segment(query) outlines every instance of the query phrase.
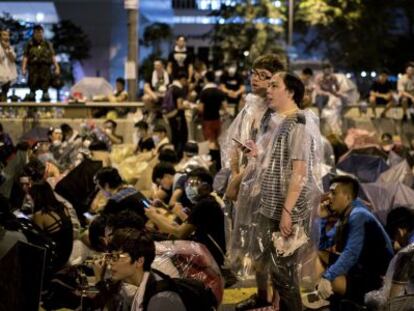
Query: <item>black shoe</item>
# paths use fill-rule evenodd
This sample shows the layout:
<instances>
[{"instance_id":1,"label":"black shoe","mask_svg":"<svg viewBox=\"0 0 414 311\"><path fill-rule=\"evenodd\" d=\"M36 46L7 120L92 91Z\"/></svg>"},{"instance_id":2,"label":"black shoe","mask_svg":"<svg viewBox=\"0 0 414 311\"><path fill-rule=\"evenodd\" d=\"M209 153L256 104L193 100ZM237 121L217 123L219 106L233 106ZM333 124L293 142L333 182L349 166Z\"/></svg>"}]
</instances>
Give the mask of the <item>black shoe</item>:
<instances>
[{"instance_id":1,"label":"black shoe","mask_svg":"<svg viewBox=\"0 0 414 311\"><path fill-rule=\"evenodd\" d=\"M42 102L50 102L50 100L51 100L49 95L46 93L45 95L44 93L41 99Z\"/></svg>"},{"instance_id":2,"label":"black shoe","mask_svg":"<svg viewBox=\"0 0 414 311\"><path fill-rule=\"evenodd\" d=\"M36 100L35 97L35 93L30 93L26 95L24 101L29 102L34 102Z\"/></svg>"},{"instance_id":3,"label":"black shoe","mask_svg":"<svg viewBox=\"0 0 414 311\"><path fill-rule=\"evenodd\" d=\"M406 114L404 114L401 120L402 122L406 122L407 120L408 119Z\"/></svg>"},{"instance_id":4,"label":"black shoe","mask_svg":"<svg viewBox=\"0 0 414 311\"><path fill-rule=\"evenodd\" d=\"M272 304L263 299L259 298L257 294L253 295L247 299L237 304L235 308L235 311L245 311L253 309L263 308L272 306Z\"/></svg>"}]
</instances>

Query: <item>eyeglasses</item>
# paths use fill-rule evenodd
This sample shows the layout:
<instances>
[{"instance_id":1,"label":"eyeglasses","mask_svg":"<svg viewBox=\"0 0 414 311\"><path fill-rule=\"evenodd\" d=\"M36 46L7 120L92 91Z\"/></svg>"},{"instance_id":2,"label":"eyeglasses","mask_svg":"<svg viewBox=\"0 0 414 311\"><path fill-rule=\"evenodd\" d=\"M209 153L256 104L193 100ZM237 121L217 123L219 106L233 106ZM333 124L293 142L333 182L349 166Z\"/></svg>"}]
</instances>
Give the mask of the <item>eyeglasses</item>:
<instances>
[{"instance_id":1,"label":"eyeglasses","mask_svg":"<svg viewBox=\"0 0 414 311\"><path fill-rule=\"evenodd\" d=\"M105 261L112 263L119 261L122 258L128 258L129 256L128 254L120 252L113 252L111 253L105 253L103 254Z\"/></svg>"},{"instance_id":2,"label":"eyeglasses","mask_svg":"<svg viewBox=\"0 0 414 311\"><path fill-rule=\"evenodd\" d=\"M250 69L250 74L252 77L256 77L257 78L261 81L263 81L270 80L272 77L264 72L260 72L256 70L252 69L251 71Z\"/></svg>"}]
</instances>

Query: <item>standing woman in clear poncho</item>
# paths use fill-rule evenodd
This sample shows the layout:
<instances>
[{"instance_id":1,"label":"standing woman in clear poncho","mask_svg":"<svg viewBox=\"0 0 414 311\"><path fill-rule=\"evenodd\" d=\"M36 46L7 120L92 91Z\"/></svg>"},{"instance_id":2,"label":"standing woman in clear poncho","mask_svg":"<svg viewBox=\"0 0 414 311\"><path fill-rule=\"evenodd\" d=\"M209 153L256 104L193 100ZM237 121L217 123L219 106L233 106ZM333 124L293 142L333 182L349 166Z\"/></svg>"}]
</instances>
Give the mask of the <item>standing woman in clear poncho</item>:
<instances>
[{"instance_id":1,"label":"standing woman in clear poncho","mask_svg":"<svg viewBox=\"0 0 414 311\"><path fill-rule=\"evenodd\" d=\"M254 261L268 267L274 290L278 292L280 299L280 310L298 311L302 309L299 285L298 266L300 259L299 252L309 240L311 233L311 213L319 203L319 194L320 176L319 172L321 141L318 122L312 112L300 110L304 92L304 86L298 77L289 73L278 73L273 76L268 86L267 95L269 105L276 113L276 126L269 143L261 150L255 144L251 145L253 155L257 154L264 157L256 181L256 185L260 190L260 200L257 221L258 225L252 252Z\"/></svg>"}]
</instances>

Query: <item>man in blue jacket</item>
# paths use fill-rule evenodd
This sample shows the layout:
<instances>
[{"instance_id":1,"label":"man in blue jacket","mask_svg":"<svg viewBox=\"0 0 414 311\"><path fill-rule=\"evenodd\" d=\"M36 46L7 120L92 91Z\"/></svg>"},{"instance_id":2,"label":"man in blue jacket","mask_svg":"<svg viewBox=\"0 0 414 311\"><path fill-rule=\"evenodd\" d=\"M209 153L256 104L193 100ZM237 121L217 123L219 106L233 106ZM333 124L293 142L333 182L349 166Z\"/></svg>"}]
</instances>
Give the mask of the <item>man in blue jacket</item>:
<instances>
[{"instance_id":1,"label":"man in blue jacket","mask_svg":"<svg viewBox=\"0 0 414 311\"><path fill-rule=\"evenodd\" d=\"M332 180L328 200L322 203L320 209L321 222L320 253L319 270L321 277L317 285L318 295L323 299L328 299L333 293L358 303L362 303L364 294L372 290L380 288L382 284L382 276L384 276L393 254L392 244L382 225L366 206L357 198L359 187L357 180L348 176L338 176ZM328 220L333 214L337 219L335 225L328 231Z\"/></svg>"}]
</instances>

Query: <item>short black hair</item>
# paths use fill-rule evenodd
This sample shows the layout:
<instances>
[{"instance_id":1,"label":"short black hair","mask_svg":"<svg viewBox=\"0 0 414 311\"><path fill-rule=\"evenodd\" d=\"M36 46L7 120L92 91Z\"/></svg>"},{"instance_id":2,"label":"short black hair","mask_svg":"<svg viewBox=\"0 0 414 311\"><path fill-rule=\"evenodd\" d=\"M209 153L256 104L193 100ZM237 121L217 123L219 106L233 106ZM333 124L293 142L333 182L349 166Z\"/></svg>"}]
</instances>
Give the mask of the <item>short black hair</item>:
<instances>
[{"instance_id":1,"label":"short black hair","mask_svg":"<svg viewBox=\"0 0 414 311\"><path fill-rule=\"evenodd\" d=\"M381 136L381 141L386 140L391 140L389 141L393 140L393 137L390 133L386 132L387 133L383 133Z\"/></svg>"},{"instance_id":2,"label":"short black hair","mask_svg":"<svg viewBox=\"0 0 414 311\"><path fill-rule=\"evenodd\" d=\"M387 216L386 225L386 230L392 240L399 229L406 229L410 234L414 229L414 211L405 206L399 206L389 212Z\"/></svg>"},{"instance_id":3,"label":"short black hair","mask_svg":"<svg viewBox=\"0 0 414 311\"><path fill-rule=\"evenodd\" d=\"M205 77L208 82L215 82L215 75L214 71L209 70L209 71L206 72Z\"/></svg>"},{"instance_id":4,"label":"short black hair","mask_svg":"<svg viewBox=\"0 0 414 311\"><path fill-rule=\"evenodd\" d=\"M414 62L411 61L406 63L404 68L407 69L409 67L413 67L414 69Z\"/></svg>"},{"instance_id":5,"label":"short black hair","mask_svg":"<svg viewBox=\"0 0 414 311\"><path fill-rule=\"evenodd\" d=\"M187 79L188 79L188 76L186 72L182 71L181 71L177 73L176 76L176 80Z\"/></svg>"},{"instance_id":6,"label":"short black hair","mask_svg":"<svg viewBox=\"0 0 414 311\"><path fill-rule=\"evenodd\" d=\"M331 180L330 185L337 183L343 185L350 193L353 199L356 199L358 195L359 191L359 182L354 178L350 176L344 175L340 175L342 176L336 176Z\"/></svg>"},{"instance_id":7,"label":"short black hair","mask_svg":"<svg viewBox=\"0 0 414 311\"><path fill-rule=\"evenodd\" d=\"M123 182L121 177L117 169L112 167L105 167L103 168L102 168L96 173L95 178L96 182L100 185L98 186L104 187L106 183L107 185L108 183L109 188L114 189L120 186Z\"/></svg>"},{"instance_id":8,"label":"short black hair","mask_svg":"<svg viewBox=\"0 0 414 311\"><path fill-rule=\"evenodd\" d=\"M286 89L293 94L293 101L297 104L299 108L302 108L302 101L304 96L305 90L304 84L298 76L292 73L284 72L281 76L285 85Z\"/></svg>"},{"instance_id":9,"label":"short black hair","mask_svg":"<svg viewBox=\"0 0 414 311\"><path fill-rule=\"evenodd\" d=\"M125 79L121 77L119 77L116 79L116 83L118 83L122 84L123 87L125 87Z\"/></svg>"},{"instance_id":10,"label":"short black hair","mask_svg":"<svg viewBox=\"0 0 414 311\"><path fill-rule=\"evenodd\" d=\"M183 151L188 154L191 155L197 155L199 152L199 147L197 143L198 142L192 141L188 141L185 145Z\"/></svg>"},{"instance_id":11,"label":"short black hair","mask_svg":"<svg viewBox=\"0 0 414 311\"><path fill-rule=\"evenodd\" d=\"M198 167L189 172L187 176L188 179L192 178L196 178L200 180L200 181L209 185L212 186L213 182L213 178L209 172L204 168L200 167Z\"/></svg>"},{"instance_id":12,"label":"short black hair","mask_svg":"<svg viewBox=\"0 0 414 311\"><path fill-rule=\"evenodd\" d=\"M168 148L164 148L159 152L158 156L158 160L161 162L165 162L169 163L174 164L178 163L179 160L177 154L174 150Z\"/></svg>"},{"instance_id":13,"label":"short black hair","mask_svg":"<svg viewBox=\"0 0 414 311\"><path fill-rule=\"evenodd\" d=\"M110 123L114 129L117 127L117 122L116 122L113 120L109 119L105 121L104 124Z\"/></svg>"},{"instance_id":14,"label":"short black hair","mask_svg":"<svg viewBox=\"0 0 414 311\"><path fill-rule=\"evenodd\" d=\"M91 151L108 151L108 147L106 143L104 141L96 139L93 139L88 148Z\"/></svg>"},{"instance_id":15,"label":"short black hair","mask_svg":"<svg viewBox=\"0 0 414 311\"><path fill-rule=\"evenodd\" d=\"M136 123L135 123L134 127L139 128L137 129L142 129L147 131L149 127L147 122L146 122L142 120L140 121Z\"/></svg>"},{"instance_id":16,"label":"short black hair","mask_svg":"<svg viewBox=\"0 0 414 311\"><path fill-rule=\"evenodd\" d=\"M186 42L186 37L183 35L177 35L176 37L176 41L180 39L181 38L183 38Z\"/></svg>"},{"instance_id":17,"label":"short black hair","mask_svg":"<svg viewBox=\"0 0 414 311\"><path fill-rule=\"evenodd\" d=\"M379 72L380 75L383 74L389 75L390 73L390 71L386 68L382 68Z\"/></svg>"},{"instance_id":18,"label":"short black hair","mask_svg":"<svg viewBox=\"0 0 414 311\"><path fill-rule=\"evenodd\" d=\"M151 265L154 260L155 256L155 244L150 235L145 231L129 228L123 228L115 231L109 245L109 251L120 251L128 253L131 258L131 262L135 262L141 257L145 258L144 259L143 267L144 271L151 271Z\"/></svg>"},{"instance_id":19,"label":"short black hair","mask_svg":"<svg viewBox=\"0 0 414 311\"><path fill-rule=\"evenodd\" d=\"M322 70L327 69L333 69L333 68L332 64L328 63L324 63L322 66Z\"/></svg>"},{"instance_id":20,"label":"short black hair","mask_svg":"<svg viewBox=\"0 0 414 311\"><path fill-rule=\"evenodd\" d=\"M32 158L23 168L23 175L21 176L26 176L30 178L33 182L38 182L44 179L46 167L45 166L41 161L36 158Z\"/></svg>"},{"instance_id":21,"label":"short black hair","mask_svg":"<svg viewBox=\"0 0 414 311\"><path fill-rule=\"evenodd\" d=\"M167 174L171 175L175 175L176 172L174 167L171 163L165 162L160 162L154 167L152 175L152 180L155 184L156 183L157 179L161 179Z\"/></svg>"},{"instance_id":22,"label":"short black hair","mask_svg":"<svg viewBox=\"0 0 414 311\"><path fill-rule=\"evenodd\" d=\"M108 218L107 226L112 228L113 231L124 228L133 228L139 230L144 230L145 228L145 222L143 218L137 212L127 209L115 214L111 214Z\"/></svg>"},{"instance_id":23,"label":"short black hair","mask_svg":"<svg viewBox=\"0 0 414 311\"><path fill-rule=\"evenodd\" d=\"M4 128L3 130L3 126L1 122L0 125L0 132L3 132Z\"/></svg>"},{"instance_id":24,"label":"short black hair","mask_svg":"<svg viewBox=\"0 0 414 311\"><path fill-rule=\"evenodd\" d=\"M102 243L101 238L105 237L105 229L107 225L108 221L108 216L104 215L101 214L94 218L88 229L88 235L90 243L92 249L99 252L103 252L106 251L106 247L107 246Z\"/></svg>"},{"instance_id":25,"label":"short black hair","mask_svg":"<svg viewBox=\"0 0 414 311\"><path fill-rule=\"evenodd\" d=\"M156 124L154 127L153 131L154 133L157 132L162 132L167 133L166 127L162 124Z\"/></svg>"},{"instance_id":26,"label":"short black hair","mask_svg":"<svg viewBox=\"0 0 414 311\"><path fill-rule=\"evenodd\" d=\"M27 150L31 149L30 144L26 141L20 141L22 142L18 142L16 146L16 150L25 151L29 151Z\"/></svg>"},{"instance_id":27,"label":"short black hair","mask_svg":"<svg viewBox=\"0 0 414 311\"><path fill-rule=\"evenodd\" d=\"M33 31L44 31L43 25L42 27L40 24L36 24L35 26L34 24Z\"/></svg>"},{"instance_id":28,"label":"short black hair","mask_svg":"<svg viewBox=\"0 0 414 311\"><path fill-rule=\"evenodd\" d=\"M66 123L64 123L60 125L60 128L62 132L63 136L66 136L68 133L73 132L73 128L68 124Z\"/></svg>"},{"instance_id":29,"label":"short black hair","mask_svg":"<svg viewBox=\"0 0 414 311\"><path fill-rule=\"evenodd\" d=\"M260 56L254 60L252 67L254 69L262 69L267 70L271 73L273 74L277 72L283 71L285 70L285 66L284 65L280 59L280 57L275 54L268 54Z\"/></svg>"},{"instance_id":30,"label":"short black hair","mask_svg":"<svg viewBox=\"0 0 414 311\"><path fill-rule=\"evenodd\" d=\"M302 70L302 74L306 75L313 76L313 70L311 68L307 67Z\"/></svg>"}]
</instances>

